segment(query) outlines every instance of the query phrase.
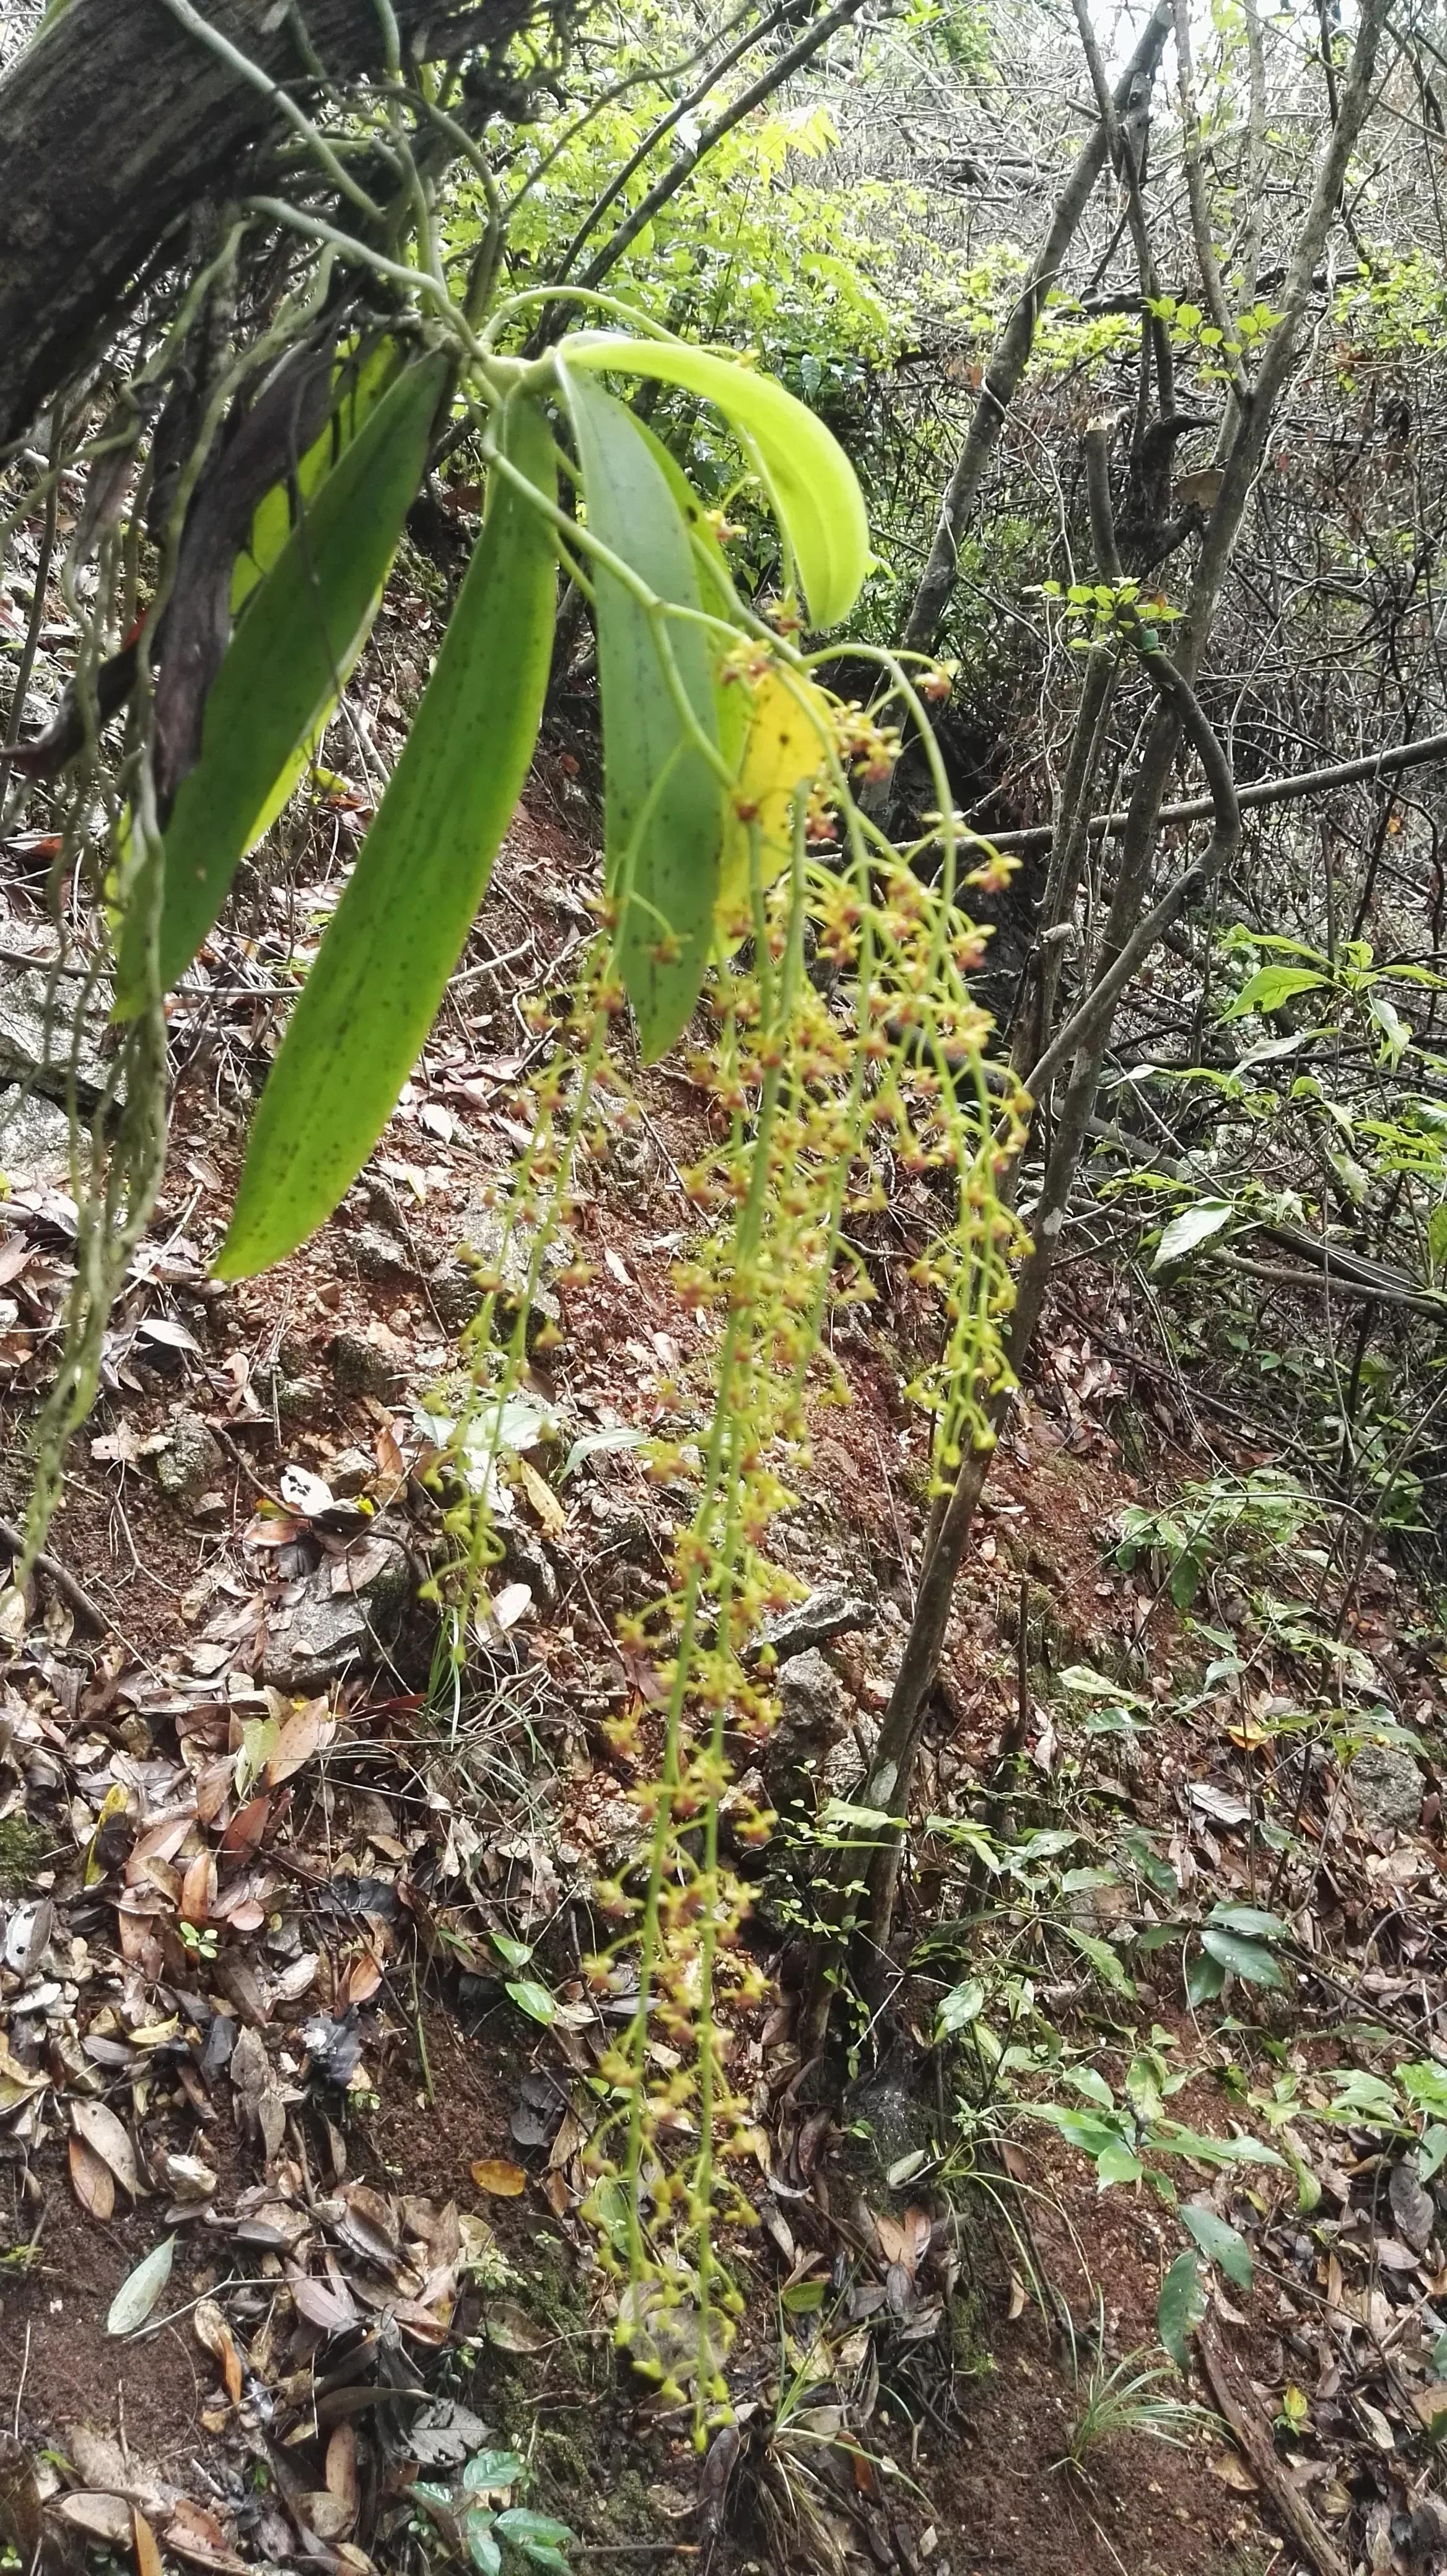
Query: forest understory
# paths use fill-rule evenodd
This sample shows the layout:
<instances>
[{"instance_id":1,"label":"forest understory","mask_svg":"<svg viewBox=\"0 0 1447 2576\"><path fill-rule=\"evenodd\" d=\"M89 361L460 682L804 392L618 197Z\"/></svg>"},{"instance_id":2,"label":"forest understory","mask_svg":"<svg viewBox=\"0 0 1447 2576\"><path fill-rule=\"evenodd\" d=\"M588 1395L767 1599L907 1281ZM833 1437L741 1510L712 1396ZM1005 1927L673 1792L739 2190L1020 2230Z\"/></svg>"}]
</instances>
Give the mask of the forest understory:
<instances>
[{"instance_id":1,"label":"forest understory","mask_svg":"<svg viewBox=\"0 0 1447 2576\"><path fill-rule=\"evenodd\" d=\"M581 2576L610 2566L764 2576L1447 2576L1447 1050L1447 620L1447 40L1428 0L1141 1L829 0L714 11L701 0L0 0L0 2576Z\"/></svg>"},{"instance_id":2,"label":"forest understory","mask_svg":"<svg viewBox=\"0 0 1447 2576\"><path fill-rule=\"evenodd\" d=\"M590 1286L549 1292L558 1332L520 1392L500 1566L460 1684L415 1593L438 1543L426 1471L471 1295L458 1244L480 1240L526 1104L524 996L551 988L593 878L574 759L545 754L443 1017L383 1143L337 1222L266 1279L222 1290L207 1275L292 902L324 907L325 886L253 891L248 935L221 939L171 1027L179 1073L167 1185L108 1339L104 1388L7 1662L2 1710L0 2392L14 2533L49 2499L73 2552L148 2532L190 2566L421 2564L429 2530L414 2482L444 2491L471 2457L594 2558L924 2569L1254 2576L1310 2562L1280 2517L1287 2496L1317 2522L1317 2566L1420 2564L1441 2537L1430 2490L1447 2321L1447 2226L1412 2162L1404 2064L1447 2106L1440 1731L1447 1650L1403 1578L1373 1556L1338 1635L1323 1615L1321 1530L1210 1529L1190 1613L1173 1605L1169 1535L1119 1565L1131 1511L1170 1523L1184 1484L1240 1492L1278 1463L1242 1430L1224 1381L1172 1379L1117 1286L1087 1260L1067 1274L961 1579L929 1732L906 1902L911 1971L845 2088L797 2044L808 1874L756 1862L749 1939L772 1998L731 2040L754 2125L756 2230L729 2244L747 2309L728 2372L738 2423L705 2451L611 2349L618 2299L578 2213L611 2005L580 1975L595 1881L627 1859L639 1829L604 1723L657 1694L648 1661L619 1654L613 1622L651 1587L678 1505L633 1452L696 1395L707 1331L671 1291L702 1104L673 1071L647 1073L586 1193ZM807 1594L780 1624L781 1727L766 1753L771 1794L802 1769L848 1809L897 1663L921 1543L928 1435L897 1392L920 1313L906 1226L884 1225L869 1258L880 1304L835 1344L853 1402L822 1413L780 1554ZM1186 2143L1151 2157L1225 2244L1207 2415L1150 2433L1110 2395L1146 2367L1181 2225L1143 2186L1100 2193L1096 2165L1165 2099ZM1 1248L11 1431L44 1370L75 1216L54 1131L13 1174ZM1206 2028L1181 2001L1188 1929L1247 1907L1281 1934ZM4 935L11 953L44 952L42 909L12 881ZM1006 2071L970 2045L975 2014L1030 2043ZM343 851L360 797L338 781L323 835ZM1218 2409L1232 2397L1271 2467L1232 2443Z\"/></svg>"}]
</instances>

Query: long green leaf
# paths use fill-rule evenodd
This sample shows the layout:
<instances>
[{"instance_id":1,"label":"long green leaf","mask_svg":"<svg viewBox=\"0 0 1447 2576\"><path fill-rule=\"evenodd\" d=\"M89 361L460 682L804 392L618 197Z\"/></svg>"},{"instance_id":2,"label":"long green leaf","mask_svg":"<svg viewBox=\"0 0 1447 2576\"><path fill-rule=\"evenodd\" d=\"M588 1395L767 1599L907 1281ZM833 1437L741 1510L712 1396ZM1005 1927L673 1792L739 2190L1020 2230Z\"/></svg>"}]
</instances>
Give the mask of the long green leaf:
<instances>
[{"instance_id":1,"label":"long green leaf","mask_svg":"<svg viewBox=\"0 0 1447 2576\"><path fill-rule=\"evenodd\" d=\"M1243 2290L1252 2288L1253 2260L1251 2250L1245 2238L1210 2207L1200 2203L1184 2203L1178 2214L1203 2255L1217 2264L1230 2280Z\"/></svg>"},{"instance_id":2,"label":"long green leaf","mask_svg":"<svg viewBox=\"0 0 1447 2576\"><path fill-rule=\"evenodd\" d=\"M656 1061L677 1038L695 1006L710 951L722 832L721 781L690 734L670 688L653 621L622 580L598 566L595 593L604 746L606 879L621 915L617 947L619 970L636 1013L644 1062ZM601 387L561 369L582 471L590 531L631 567L658 599L697 612L701 602L691 540L672 489L629 411ZM710 650L702 628L672 619L667 632L683 694L705 740L717 747L718 727Z\"/></svg>"},{"instance_id":3,"label":"long green leaf","mask_svg":"<svg viewBox=\"0 0 1447 2576\"><path fill-rule=\"evenodd\" d=\"M1195 2256L1187 2251L1177 2257L1165 2275L1158 2301L1157 2328L1162 2345L1183 2374L1189 2367L1189 2339L1206 2315L1207 2303Z\"/></svg>"},{"instance_id":4,"label":"long green leaf","mask_svg":"<svg viewBox=\"0 0 1447 2576\"><path fill-rule=\"evenodd\" d=\"M215 923L238 865L273 803L277 788L315 733L365 638L408 508L415 497L446 368L439 356L408 368L377 405L317 491L310 508L255 591L237 627L206 705L201 759L180 787L165 835L165 880L158 966L163 990L173 985ZM142 1004L144 981L139 929L127 923L122 936L116 1018L132 1017Z\"/></svg>"},{"instance_id":5,"label":"long green leaf","mask_svg":"<svg viewBox=\"0 0 1447 2576\"><path fill-rule=\"evenodd\" d=\"M617 333L581 332L565 341L563 354L569 368L621 371L674 383L714 403L755 445L795 556L811 619L820 628L836 624L848 615L870 567L871 554L865 505L851 464L827 427L778 382L715 352L675 342L640 339Z\"/></svg>"},{"instance_id":6,"label":"long green leaf","mask_svg":"<svg viewBox=\"0 0 1447 2576\"><path fill-rule=\"evenodd\" d=\"M235 562L231 591L232 612L236 615L278 558L293 531L295 506L305 509L397 377L405 359L402 344L394 337L386 336L364 350L350 346L339 359L333 379L334 407L325 429L297 464L294 473L267 493L255 512L248 543Z\"/></svg>"},{"instance_id":7,"label":"long green leaf","mask_svg":"<svg viewBox=\"0 0 1447 2576\"><path fill-rule=\"evenodd\" d=\"M745 632L727 561L721 544L706 515L702 501L688 481L674 456L646 423L633 416L635 428L641 433L672 493L692 542L701 602L707 613L734 627L741 636ZM715 670L714 701L720 748L731 773L736 776L741 763L749 722L748 692L740 685L722 685ZM722 647L710 647L710 660L716 667Z\"/></svg>"},{"instance_id":8,"label":"long green leaf","mask_svg":"<svg viewBox=\"0 0 1447 2576\"><path fill-rule=\"evenodd\" d=\"M418 1056L487 886L496 852L526 778L541 718L556 607L555 544L545 512L495 469L482 532L408 740L293 1016L257 1111L231 1226L216 1269L223 1279L250 1275L290 1253L329 1215L371 1151ZM498 432L506 459L550 504L556 497L554 451L546 417L535 403L519 399L507 404Z\"/></svg>"},{"instance_id":9,"label":"long green leaf","mask_svg":"<svg viewBox=\"0 0 1447 2576\"><path fill-rule=\"evenodd\" d=\"M1262 1944L1208 1923L1201 1931L1202 1948L1225 1970L1233 1972L1246 1982L1269 1988L1281 1988L1285 1982L1280 1968L1270 1950Z\"/></svg>"}]
</instances>

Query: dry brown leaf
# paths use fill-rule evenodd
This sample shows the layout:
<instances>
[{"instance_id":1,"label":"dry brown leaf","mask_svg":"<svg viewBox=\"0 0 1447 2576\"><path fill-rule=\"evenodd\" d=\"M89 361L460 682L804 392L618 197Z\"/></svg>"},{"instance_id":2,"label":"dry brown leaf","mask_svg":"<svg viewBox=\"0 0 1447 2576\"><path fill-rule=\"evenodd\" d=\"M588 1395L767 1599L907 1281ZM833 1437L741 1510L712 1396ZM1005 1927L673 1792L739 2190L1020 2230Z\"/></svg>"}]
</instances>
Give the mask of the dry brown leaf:
<instances>
[{"instance_id":1,"label":"dry brown leaf","mask_svg":"<svg viewBox=\"0 0 1447 2576\"><path fill-rule=\"evenodd\" d=\"M571 2108L565 2111L554 2138L548 2157L548 2166L553 2169L563 2169L588 2143L589 2132Z\"/></svg>"},{"instance_id":2,"label":"dry brown leaf","mask_svg":"<svg viewBox=\"0 0 1447 2576\"><path fill-rule=\"evenodd\" d=\"M164 1819L142 1833L133 1846L125 1870L126 1885L135 1886L147 1882L152 1861L166 1862L173 1858L191 1830L193 1818L189 1810L185 1814Z\"/></svg>"},{"instance_id":3,"label":"dry brown leaf","mask_svg":"<svg viewBox=\"0 0 1447 2576\"><path fill-rule=\"evenodd\" d=\"M115 2178L110 2168L82 2136L73 2135L68 2143L68 2157L71 2182L79 2202L93 2218L103 2222L111 2219L115 2204Z\"/></svg>"},{"instance_id":4,"label":"dry brown leaf","mask_svg":"<svg viewBox=\"0 0 1447 2576\"><path fill-rule=\"evenodd\" d=\"M221 2309L213 2300L203 2300L196 2309L193 2320L194 2331L203 2346L221 2366L228 2396L234 2406L240 2404L243 2387L243 2372L241 2358L233 2336Z\"/></svg>"},{"instance_id":5,"label":"dry brown leaf","mask_svg":"<svg viewBox=\"0 0 1447 2576\"><path fill-rule=\"evenodd\" d=\"M352 2424L345 2422L333 2429L327 2448L324 2472L326 2488L345 2508L348 2523L355 2520L359 2502L356 2438Z\"/></svg>"},{"instance_id":6,"label":"dry brown leaf","mask_svg":"<svg viewBox=\"0 0 1447 2576\"><path fill-rule=\"evenodd\" d=\"M345 1995L339 1996L338 2012L364 2004L379 1991L382 1977L381 1963L371 1951L364 1951L350 1961L345 1973Z\"/></svg>"},{"instance_id":7,"label":"dry brown leaf","mask_svg":"<svg viewBox=\"0 0 1447 2576\"><path fill-rule=\"evenodd\" d=\"M223 1834L220 1847L222 1854L231 1857L251 1853L259 1847L270 1818L271 1799L263 1792L251 1800L233 1817Z\"/></svg>"},{"instance_id":8,"label":"dry brown leaf","mask_svg":"<svg viewBox=\"0 0 1447 2576\"><path fill-rule=\"evenodd\" d=\"M171 2520L162 2536L167 2545L196 2565L221 2571L221 2576L252 2576L247 2564L226 2542L224 2532L214 2516L184 2498L175 2503Z\"/></svg>"},{"instance_id":9,"label":"dry brown leaf","mask_svg":"<svg viewBox=\"0 0 1447 2576\"><path fill-rule=\"evenodd\" d=\"M197 1776L196 1785L197 1816L202 1824L210 1825L216 1821L234 1783L235 1771L234 1761L230 1756L210 1762Z\"/></svg>"},{"instance_id":10,"label":"dry brown leaf","mask_svg":"<svg viewBox=\"0 0 1447 2576\"><path fill-rule=\"evenodd\" d=\"M352 2516L347 2508L326 2489L301 2492L295 2499L294 2511L302 2527L320 2541L326 2542L340 2538L349 2527Z\"/></svg>"},{"instance_id":11,"label":"dry brown leaf","mask_svg":"<svg viewBox=\"0 0 1447 2576\"><path fill-rule=\"evenodd\" d=\"M520 2197L526 2191L527 2175L523 2169L507 2160L494 2158L480 2160L471 2166L471 2177L477 2188L490 2196L507 2198Z\"/></svg>"},{"instance_id":12,"label":"dry brown leaf","mask_svg":"<svg viewBox=\"0 0 1447 2576\"><path fill-rule=\"evenodd\" d=\"M530 2353L542 2349L550 2339L515 2302L498 2302L489 2308L486 2319L486 2338L500 2350L517 2353Z\"/></svg>"},{"instance_id":13,"label":"dry brown leaf","mask_svg":"<svg viewBox=\"0 0 1447 2576\"><path fill-rule=\"evenodd\" d=\"M132 2199L143 2197L144 2189L132 2140L120 2119L101 2102L79 2101L72 2104L72 2116L75 2128L81 2139L106 2166Z\"/></svg>"},{"instance_id":14,"label":"dry brown leaf","mask_svg":"<svg viewBox=\"0 0 1447 2576\"><path fill-rule=\"evenodd\" d=\"M117 2547L127 2548L132 2542L132 2509L125 2499L117 2495L85 2490L78 2490L58 2499L51 2509L67 2523L93 2537Z\"/></svg>"},{"instance_id":15,"label":"dry brown leaf","mask_svg":"<svg viewBox=\"0 0 1447 2576\"><path fill-rule=\"evenodd\" d=\"M886 2265L892 2268L898 2266L912 2274L913 2266L910 2253L912 2238L906 2222L898 2221L883 2213L871 2213L876 2233Z\"/></svg>"},{"instance_id":16,"label":"dry brown leaf","mask_svg":"<svg viewBox=\"0 0 1447 2576\"><path fill-rule=\"evenodd\" d=\"M275 1788L290 1778L333 1740L337 1729L337 1719L325 1696L308 1701L294 1710L284 1723L265 1770L264 1779L268 1787Z\"/></svg>"},{"instance_id":17,"label":"dry brown leaf","mask_svg":"<svg viewBox=\"0 0 1447 2576\"><path fill-rule=\"evenodd\" d=\"M292 2297L300 2316L324 2333L333 2334L347 2331L357 2323L359 2312L349 2293L313 2277L296 2275L289 2280Z\"/></svg>"},{"instance_id":18,"label":"dry brown leaf","mask_svg":"<svg viewBox=\"0 0 1447 2576\"><path fill-rule=\"evenodd\" d=\"M188 1864L182 1879L180 1897L180 1915L183 1922L198 1928L206 1924L215 1890L215 1864L209 1852L201 1852Z\"/></svg>"},{"instance_id":19,"label":"dry brown leaf","mask_svg":"<svg viewBox=\"0 0 1447 2576\"><path fill-rule=\"evenodd\" d=\"M1244 2462L1235 2452L1225 2451L1212 2457L1209 2463L1211 2472L1220 2482L1238 2492L1253 2493L1257 2491L1257 2482Z\"/></svg>"},{"instance_id":20,"label":"dry brown leaf","mask_svg":"<svg viewBox=\"0 0 1447 2576\"><path fill-rule=\"evenodd\" d=\"M164 2576L162 2556L153 2530L148 2520L138 2507L132 2507L132 2536L138 2576Z\"/></svg>"},{"instance_id":21,"label":"dry brown leaf","mask_svg":"<svg viewBox=\"0 0 1447 2576\"><path fill-rule=\"evenodd\" d=\"M525 1458L517 1458L514 1463L516 1475L545 1535L552 1538L560 1538L566 1530L566 1511L537 1470Z\"/></svg>"},{"instance_id":22,"label":"dry brown leaf","mask_svg":"<svg viewBox=\"0 0 1447 2576\"><path fill-rule=\"evenodd\" d=\"M396 2255L400 2241L396 2209L390 2200L364 2183L356 2182L347 2186L342 2195L346 2205L349 2221L368 2251L375 2249L389 2258Z\"/></svg>"}]
</instances>

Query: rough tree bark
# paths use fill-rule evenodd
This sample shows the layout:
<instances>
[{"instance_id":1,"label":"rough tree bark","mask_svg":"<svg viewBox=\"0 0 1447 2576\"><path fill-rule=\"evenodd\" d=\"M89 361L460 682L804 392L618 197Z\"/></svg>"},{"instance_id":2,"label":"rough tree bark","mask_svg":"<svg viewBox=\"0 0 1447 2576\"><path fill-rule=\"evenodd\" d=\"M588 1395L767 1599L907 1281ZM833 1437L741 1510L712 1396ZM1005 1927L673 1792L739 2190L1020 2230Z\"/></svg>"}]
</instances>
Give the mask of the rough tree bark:
<instances>
[{"instance_id":1,"label":"rough tree bark","mask_svg":"<svg viewBox=\"0 0 1447 2576\"><path fill-rule=\"evenodd\" d=\"M257 148L284 129L274 94L235 71L163 0L69 0L61 15L0 82L0 166L4 171L5 214L0 225L0 446L21 437L49 395L76 369L193 204L234 187ZM383 22L374 0L304 0L300 12L268 0L204 0L203 14L221 36L304 100L311 82L295 28L298 18L328 77L345 80L382 66ZM535 14L529 0L393 0L400 31L434 59L500 40Z\"/></svg>"}]
</instances>

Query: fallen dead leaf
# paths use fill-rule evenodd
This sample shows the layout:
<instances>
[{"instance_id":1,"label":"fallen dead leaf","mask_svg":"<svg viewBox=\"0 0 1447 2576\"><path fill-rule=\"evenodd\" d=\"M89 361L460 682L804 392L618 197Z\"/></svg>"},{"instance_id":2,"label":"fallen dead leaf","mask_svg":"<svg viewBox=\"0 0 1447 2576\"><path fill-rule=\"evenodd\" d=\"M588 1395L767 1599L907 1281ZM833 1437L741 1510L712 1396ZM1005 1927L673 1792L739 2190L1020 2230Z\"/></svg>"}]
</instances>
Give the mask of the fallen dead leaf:
<instances>
[{"instance_id":1,"label":"fallen dead leaf","mask_svg":"<svg viewBox=\"0 0 1447 2576\"><path fill-rule=\"evenodd\" d=\"M220 2363L228 2396L234 2406L240 2404L243 2387L243 2370L239 2351L223 2313L214 2301L202 2300L195 2311L193 2325L198 2341Z\"/></svg>"},{"instance_id":2,"label":"fallen dead leaf","mask_svg":"<svg viewBox=\"0 0 1447 2576\"><path fill-rule=\"evenodd\" d=\"M174 2508L171 2519L162 2537L166 2545L195 2564L220 2571L222 2576L252 2576L246 2562L227 2544L223 2530L213 2515L185 2499L179 2499Z\"/></svg>"},{"instance_id":3,"label":"fallen dead leaf","mask_svg":"<svg viewBox=\"0 0 1447 2576\"><path fill-rule=\"evenodd\" d=\"M296 2275L289 2283L293 2300L300 2315L325 2334L343 2333L357 2324L359 2312L349 2293L313 2277Z\"/></svg>"},{"instance_id":4,"label":"fallen dead leaf","mask_svg":"<svg viewBox=\"0 0 1447 2576\"><path fill-rule=\"evenodd\" d=\"M269 1821L271 1809L271 1798L263 1792L251 1800L232 1818L223 1835L220 1848L223 1855L230 1857L251 1853L259 1847Z\"/></svg>"},{"instance_id":5,"label":"fallen dead leaf","mask_svg":"<svg viewBox=\"0 0 1447 2576\"><path fill-rule=\"evenodd\" d=\"M138 2507L132 2507L134 2551L138 2576L163 2576L163 2560L154 2532L148 2520Z\"/></svg>"},{"instance_id":6,"label":"fallen dead leaf","mask_svg":"<svg viewBox=\"0 0 1447 2576\"><path fill-rule=\"evenodd\" d=\"M125 2499L117 2495L80 2490L58 2499L51 2509L64 2521L92 2537L120 2548L129 2547L133 2538L132 2509Z\"/></svg>"},{"instance_id":7,"label":"fallen dead leaf","mask_svg":"<svg viewBox=\"0 0 1447 2576\"><path fill-rule=\"evenodd\" d=\"M327 2489L301 2492L295 2499L294 2510L304 2529L323 2542L339 2539L349 2528L352 2517L347 2508Z\"/></svg>"},{"instance_id":8,"label":"fallen dead leaf","mask_svg":"<svg viewBox=\"0 0 1447 2576\"><path fill-rule=\"evenodd\" d=\"M502 2302L489 2307L486 2320L487 2339L499 2350L516 2353L532 2353L544 2348L549 2339L520 2306L512 2302Z\"/></svg>"},{"instance_id":9,"label":"fallen dead leaf","mask_svg":"<svg viewBox=\"0 0 1447 2576\"><path fill-rule=\"evenodd\" d=\"M268 1788L275 1788L291 1777L318 1753L331 1743L336 1733L337 1719L324 1696L307 1702L293 1711L284 1723L265 1769L264 1778Z\"/></svg>"},{"instance_id":10,"label":"fallen dead leaf","mask_svg":"<svg viewBox=\"0 0 1447 2576\"><path fill-rule=\"evenodd\" d=\"M73 2135L68 2143L68 2156L71 2181L78 2201L90 2216L102 2222L111 2219L115 2204L115 2179L111 2169L81 2135Z\"/></svg>"},{"instance_id":11,"label":"fallen dead leaf","mask_svg":"<svg viewBox=\"0 0 1447 2576\"><path fill-rule=\"evenodd\" d=\"M1225 2451L1212 2457L1209 2463L1211 2474L1227 2487L1242 2493L1253 2493L1257 2491L1257 2482L1243 2460L1235 2452Z\"/></svg>"},{"instance_id":12,"label":"fallen dead leaf","mask_svg":"<svg viewBox=\"0 0 1447 2576\"><path fill-rule=\"evenodd\" d=\"M215 1864L209 1852L201 1852L188 1864L182 1879L180 1901L180 1916L182 1921L198 1929L206 1924L215 1890Z\"/></svg>"},{"instance_id":13,"label":"fallen dead leaf","mask_svg":"<svg viewBox=\"0 0 1447 2576\"><path fill-rule=\"evenodd\" d=\"M527 2179L525 2171L516 2165L503 2159L482 2159L471 2166L471 2178L479 2190L491 2196L509 2198L521 2196L526 2191Z\"/></svg>"},{"instance_id":14,"label":"fallen dead leaf","mask_svg":"<svg viewBox=\"0 0 1447 2576\"><path fill-rule=\"evenodd\" d=\"M334 2429L328 2442L324 2473L327 2490L345 2510L344 2528L355 2522L359 2504L356 2437L352 2424L344 2422Z\"/></svg>"},{"instance_id":15,"label":"fallen dead leaf","mask_svg":"<svg viewBox=\"0 0 1447 2576\"><path fill-rule=\"evenodd\" d=\"M99 2101L79 2101L72 2104L72 2116L76 2132L85 2145L104 2164L134 2201L145 2194L134 2147L128 2132L116 2114Z\"/></svg>"}]
</instances>

